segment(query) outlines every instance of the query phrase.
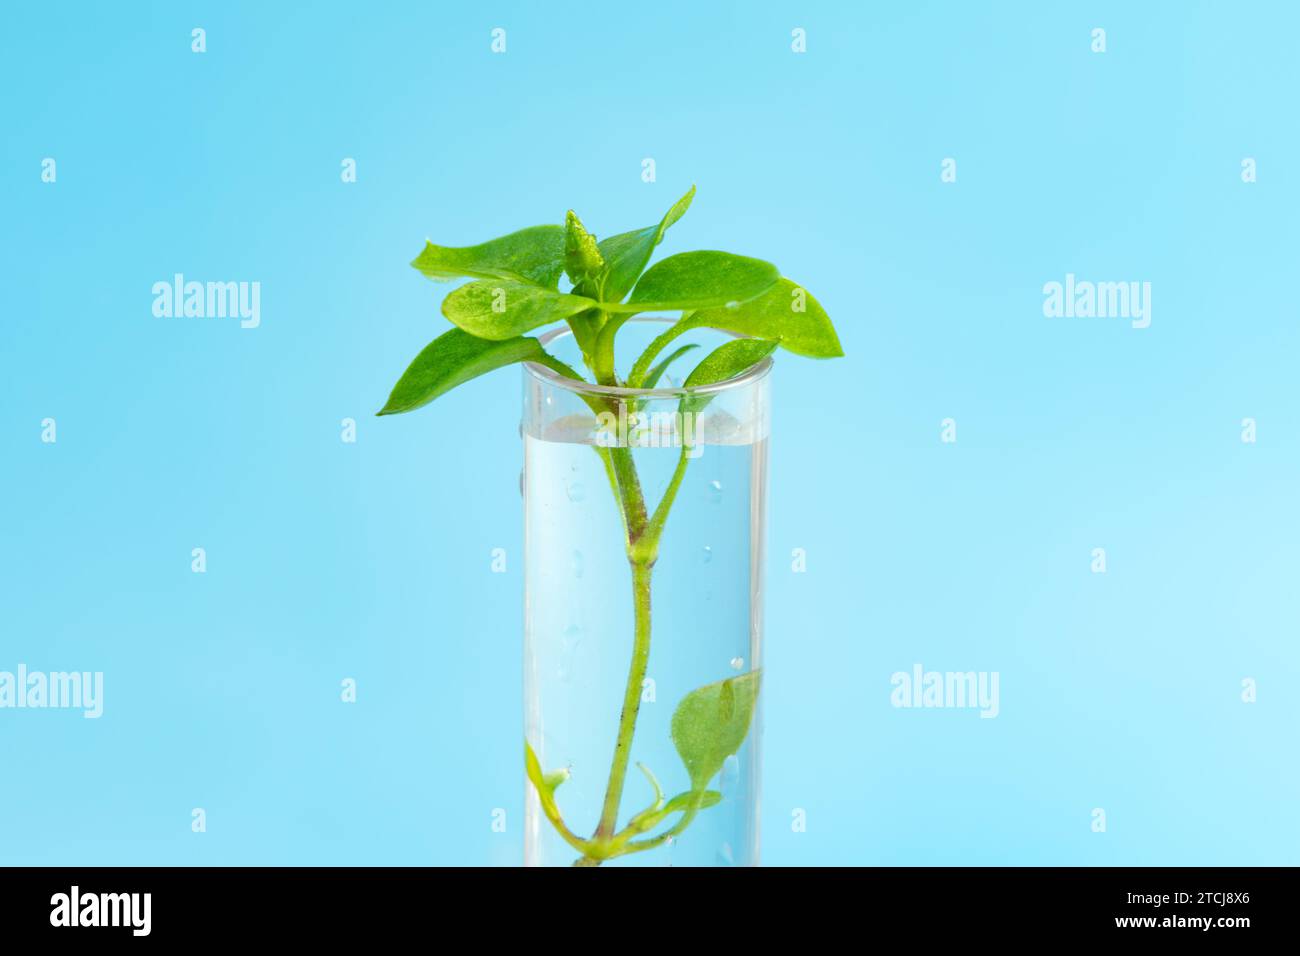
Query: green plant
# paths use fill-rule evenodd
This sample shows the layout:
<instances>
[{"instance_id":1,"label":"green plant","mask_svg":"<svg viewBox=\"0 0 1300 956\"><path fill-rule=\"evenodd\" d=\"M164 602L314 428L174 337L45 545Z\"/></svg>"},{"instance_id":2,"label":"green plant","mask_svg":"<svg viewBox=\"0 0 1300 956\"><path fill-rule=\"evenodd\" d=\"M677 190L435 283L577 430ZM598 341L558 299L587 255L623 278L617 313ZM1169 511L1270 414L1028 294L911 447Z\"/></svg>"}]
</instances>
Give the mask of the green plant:
<instances>
[{"instance_id":1,"label":"green plant","mask_svg":"<svg viewBox=\"0 0 1300 956\"><path fill-rule=\"evenodd\" d=\"M454 327L430 343L401 375L380 415L416 410L469 379L517 362L534 362L577 381L589 381L524 333L562 320L570 327L592 381L600 385L642 389L654 387L666 369L694 346L686 345L660 356L683 332L709 327L741 336L711 351L687 375L679 403L682 413L699 414L710 398L691 389L732 379L781 347L805 357L828 358L843 355L834 328L819 302L766 261L715 251L684 252L647 265L668 229L689 209L694 187L654 225L597 241L571 210L563 225L534 226L472 247L452 248L428 243L411 265L432 279L471 278L444 298L441 311ZM651 580L662 532L691 457L685 441L675 470L659 503L651 510L645 501L630 447L597 447L621 515L632 581L634 626L631 660L610 773L599 821L590 837L578 836L564 821L554 794L568 773L545 773L525 740L525 767L547 819L580 855L575 865L593 866L622 855L653 849L684 830L700 811L718 803L722 796L708 787L727 757L739 751L752 721L760 680L757 670L696 689L679 703L671 722L672 739L689 775L691 789L666 801L654 774L638 763L655 792L652 804L617 826L650 648L651 630ZM615 369L615 336L636 313L680 311L681 315L641 353L624 377ZM594 413L618 415L621 398L582 393ZM680 816L668 829L647 836L674 815ZM571 288L559 289L561 276L567 276Z\"/></svg>"}]
</instances>

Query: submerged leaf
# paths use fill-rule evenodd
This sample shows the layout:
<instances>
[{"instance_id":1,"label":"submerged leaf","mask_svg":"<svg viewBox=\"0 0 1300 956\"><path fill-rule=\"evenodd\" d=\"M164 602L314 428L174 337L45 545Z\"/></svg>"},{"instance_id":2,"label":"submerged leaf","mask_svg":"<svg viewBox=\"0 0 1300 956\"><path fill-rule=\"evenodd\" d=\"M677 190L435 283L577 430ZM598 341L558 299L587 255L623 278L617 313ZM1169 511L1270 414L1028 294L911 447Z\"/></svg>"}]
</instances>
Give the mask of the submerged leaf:
<instances>
[{"instance_id":1,"label":"submerged leaf","mask_svg":"<svg viewBox=\"0 0 1300 956\"><path fill-rule=\"evenodd\" d=\"M641 771L651 785L654 792L654 800L651 808L656 809L662 805L663 801L662 789L657 779L646 765L638 761L636 765Z\"/></svg>"},{"instance_id":2,"label":"submerged leaf","mask_svg":"<svg viewBox=\"0 0 1300 956\"><path fill-rule=\"evenodd\" d=\"M753 718L759 685L759 671L749 673L707 685L691 692L678 704L671 721L672 740L689 774L693 792L703 791L721 769L726 758L736 753L743 743Z\"/></svg>"},{"instance_id":3,"label":"submerged leaf","mask_svg":"<svg viewBox=\"0 0 1300 956\"><path fill-rule=\"evenodd\" d=\"M722 796L721 792L710 790L693 790L678 795L666 804L661 803L638 814L629 821L627 831L638 834L647 832L675 813L683 813L692 818L699 810L709 808L721 802ZM690 820L685 820L677 826L681 827Z\"/></svg>"},{"instance_id":4,"label":"submerged leaf","mask_svg":"<svg viewBox=\"0 0 1300 956\"><path fill-rule=\"evenodd\" d=\"M543 773L540 763L529 743L525 739L525 757L526 775L535 787L543 812L551 822L559 828L563 828L562 818L554 796L555 788L568 779L568 771L559 771L549 774Z\"/></svg>"},{"instance_id":5,"label":"submerged leaf","mask_svg":"<svg viewBox=\"0 0 1300 956\"><path fill-rule=\"evenodd\" d=\"M721 792L710 790L698 790L681 794L669 801L663 808L665 815L675 812L680 812L710 808L721 802L722 796Z\"/></svg>"}]
</instances>

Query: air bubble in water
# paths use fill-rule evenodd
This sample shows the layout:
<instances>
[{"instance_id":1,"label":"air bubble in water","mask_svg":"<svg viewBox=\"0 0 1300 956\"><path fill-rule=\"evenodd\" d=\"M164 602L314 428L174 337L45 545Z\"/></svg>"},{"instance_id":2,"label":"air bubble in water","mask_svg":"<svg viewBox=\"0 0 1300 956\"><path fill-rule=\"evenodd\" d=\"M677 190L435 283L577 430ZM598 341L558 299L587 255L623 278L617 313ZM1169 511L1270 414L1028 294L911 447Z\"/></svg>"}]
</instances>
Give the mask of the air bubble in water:
<instances>
[{"instance_id":1,"label":"air bubble in water","mask_svg":"<svg viewBox=\"0 0 1300 956\"><path fill-rule=\"evenodd\" d=\"M524 469L521 469L519 476L519 491L521 498L524 497L525 491L525 474Z\"/></svg>"},{"instance_id":2,"label":"air bubble in water","mask_svg":"<svg viewBox=\"0 0 1300 956\"><path fill-rule=\"evenodd\" d=\"M730 660L731 668L738 671L744 667L744 659L741 657L735 657Z\"/></svg>"},{"instance_id":3,"label":"air bubble in water","mask_svg":"<svg viewBox=\"0 0 1300 956\"><path fill-rule=\"evenodd\" d=\"M740 780L740 765L736 754L731 754L724 760L719 779L719 788L724 796L729 796Z\"/></svg>"},{"instance_id":4,"label":"air bubble in water","mask_svg":"<svg viewBox=\"0 0 1300 956\"><path fill-rule=\"evenodd\" d=\"M710 499L712 503L720 503L722 498L722 484L720 480L714 479L709 483L710 491Z\"/></svg>"},{"instance_id":5,"label":"air bubble in water","mask_svg":"<svg viewBox=\"0 0 1300 956\"><path fill-rule=\"evenodd\" d=\"M702 558L703 563L710 563L712 560L713 554L711 546L706 545L703 549Z\"/></svg>"},{"instance_id":6,"label":"air bubble in water","mask_svg":"<svg viewBox=\"0 0 1300 956\"><path fill-rule=\"evenodd\" d=\"M573 576L576 578L582 578L584 571L584 557L581 551L575 549L572 553L572 564Z\"/></svg>"},{"instance_id":7,"label":"air bubble in water","mask_svg":"<svg viewBox=\"0 0 1300 956\"><path fill-rule=\"evenodd\" d=\"M573 480L566 482L566 495L569 500L573 502L581 502L585 497L585 489L580 481Z\"/></svg>"}]
</instances>

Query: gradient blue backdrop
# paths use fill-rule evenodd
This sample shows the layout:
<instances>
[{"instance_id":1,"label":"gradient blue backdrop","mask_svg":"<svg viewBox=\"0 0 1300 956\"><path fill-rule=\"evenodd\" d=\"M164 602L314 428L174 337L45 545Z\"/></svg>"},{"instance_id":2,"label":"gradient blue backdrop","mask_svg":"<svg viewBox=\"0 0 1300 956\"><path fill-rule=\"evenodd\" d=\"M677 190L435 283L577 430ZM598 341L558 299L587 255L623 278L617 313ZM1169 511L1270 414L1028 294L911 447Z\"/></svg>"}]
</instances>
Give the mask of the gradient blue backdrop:
<instances>
[{"instance_id":1,"label":"gradient blue backdrop","mask_svg":"<svg viewBox=\"0 0 1300 956\"><path fill-rule=\"evenodd\" d=\"M5 10L0 40L2 255L0 670L103 670L106 714L0 710L0 864L515 863L521 855L521 565L517 370L479 380L413 417L371 418L407 361L443 327L435 287L406 265L426 238L466 244L578 210L599 234L650 224L693 182L700 192L669 248L725 248L770 259L817 294L836 321L849 358L830 364L780 357L775 380L766 701L764 861L775 864L1300 863L1297 653L1300 409L1296 386L1297 10L1288 4L747 3L29 4ZM892 709L889 676L913 666L1001 672L1001 715ZM179 271L194 279L260 281L263 324L153 318L151 285ZM1153 324L1042 317L1042 285L1065 277L1152 282ZM508 549L509 573L489 573L493 547ZM207 549L207 574L190 573L191 548ZM342 678L358 680L357 704L339 702ZM1259 182L1241 182L1242 157L1258 160ZM40 442L43 418L58 420L58 444ZM359 182L340 182L342 158L356 158ZM807 573L790 573L790 549L806 549ZM339 440L343 417L358 419L357 443ZM507 29L507 54L490 52L492 28ZM1106 28L1108 52L1091 53L1091 28ZM939 182L944 157L958 160L958 182ZM1090 573L1094 547L1107 549L1108 573ZM791 53L792 28L807 29L807 54ZM40 182L42 158L57 159L57 183ZM1258 443L1240 441L1244 417L1258 420ZM190 52L194 26L207 29L207 53ZM1242 703L1242 678L1258 681L1258 703ZM207 810L208 832L191 833L193 807ZM946 417L958 422L957 444L939 442ZM641 181L642 158L656 159L657 183ZM1107 833L1091 831L1094 807L1106 809Z\"/></svg>"}]
</instances>

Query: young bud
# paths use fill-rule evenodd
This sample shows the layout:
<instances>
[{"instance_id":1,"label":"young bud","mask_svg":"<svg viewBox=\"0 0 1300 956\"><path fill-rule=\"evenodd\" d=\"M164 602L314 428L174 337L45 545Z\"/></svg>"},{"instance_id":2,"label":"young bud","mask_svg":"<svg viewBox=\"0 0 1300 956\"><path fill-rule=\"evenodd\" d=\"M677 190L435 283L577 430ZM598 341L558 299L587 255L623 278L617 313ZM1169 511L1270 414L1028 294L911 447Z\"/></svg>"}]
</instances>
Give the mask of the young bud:
<instances>
[{"instance_id":1,"label":"young bud","mask_svg":"<svg viewBox=\"0 0 1300 956\"><path fill-rule=\"evenodd\" d=\"M596 238L587 231L575 213L571 209L566 213L565 236L565 272L576 288L589 279L595 280L605 268L605 262L598 249Z\"/></svg>"}]
</instances>

